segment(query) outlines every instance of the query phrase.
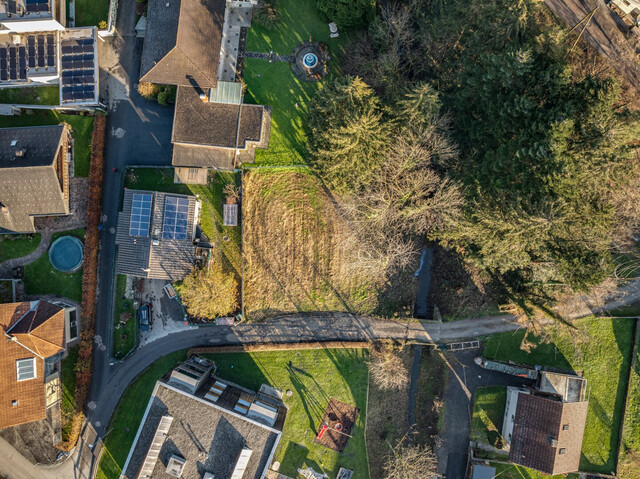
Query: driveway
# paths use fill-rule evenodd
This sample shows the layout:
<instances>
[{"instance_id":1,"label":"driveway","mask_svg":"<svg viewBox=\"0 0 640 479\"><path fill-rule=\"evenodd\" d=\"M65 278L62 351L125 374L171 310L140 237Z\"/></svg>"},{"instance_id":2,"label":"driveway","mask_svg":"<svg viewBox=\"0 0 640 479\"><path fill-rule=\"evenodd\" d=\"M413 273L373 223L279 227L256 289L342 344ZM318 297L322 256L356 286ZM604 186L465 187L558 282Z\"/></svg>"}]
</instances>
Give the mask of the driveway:
<instances>
[{"instance_id":1,"label":"driveway","mask_svg":"<svg viewBox=\"0 0 640 479\"><path fill-rule=\"evenodd\" d=\"M176 300L172 300L168 298L163 289L168 282L164 280L143 280L142 299L142 303L150 303L152 307L152 322L151 331L140 332L140 347L144 346L154 341L173 333L189 330L198 327L184 323L184 311L180 303Z\"/></svg>"},{"instance_id":2,"label":"driveway","mask_svg":"<svg viewBox=\"0 0 640 479\"><path fill-rule=\"evenodd\" d=\"M437 452L439 463L440 473L446 473L447 479L464 479L467 466L467 454L469 445L470 427L473 408L473 394L478 387L489 386L512 386L533 385L532 381L502 373L485 369L477 365L472 359L481 354L480 348L452 353L448 352L444 353L444 359L449 369L448 386L444 396L445 417L444 422L444 430L441 435L442 443Z\"/></svg>"}]
</instances>

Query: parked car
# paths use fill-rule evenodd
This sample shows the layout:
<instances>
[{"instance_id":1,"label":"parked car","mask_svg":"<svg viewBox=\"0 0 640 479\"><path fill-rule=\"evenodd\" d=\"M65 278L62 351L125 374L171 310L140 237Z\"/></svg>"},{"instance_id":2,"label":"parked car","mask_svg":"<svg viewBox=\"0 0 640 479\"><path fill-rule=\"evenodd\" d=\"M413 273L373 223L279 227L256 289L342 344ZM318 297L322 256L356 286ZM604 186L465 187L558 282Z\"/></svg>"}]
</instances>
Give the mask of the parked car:
<instances>
[{"instance_id":1,"label":"parked car","mask_svg":"<svg viewBox=\"0 0 640 479\"><path fill-rule=\"evenodd\" d=\"M148 303L142 305L138 311L139 322L139 326L141 331L148 331L151 329L152 321L152 309L150 304Z\"/></svg>"}]
</instances>

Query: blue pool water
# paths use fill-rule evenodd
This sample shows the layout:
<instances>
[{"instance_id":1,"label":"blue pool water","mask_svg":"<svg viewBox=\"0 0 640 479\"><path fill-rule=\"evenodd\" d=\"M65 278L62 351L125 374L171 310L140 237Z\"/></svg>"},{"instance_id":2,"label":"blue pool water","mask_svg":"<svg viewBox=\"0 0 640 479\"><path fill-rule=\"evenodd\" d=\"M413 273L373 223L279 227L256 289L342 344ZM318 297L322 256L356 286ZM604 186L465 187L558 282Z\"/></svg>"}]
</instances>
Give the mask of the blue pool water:
<instances>
[{"instance_id":1,"label":"blue pool water","mask_svg":"<svg viewBox=\"0 0 640 479\"><path fill-rule=\"evenodd\" d=\"M83 254L83 244L78 238L71 236L63 236L54 241L49 250L49 258L52 265L57 270L67 273L71 273L78 270L82 266Z\"/></svg>"}]
</instances>

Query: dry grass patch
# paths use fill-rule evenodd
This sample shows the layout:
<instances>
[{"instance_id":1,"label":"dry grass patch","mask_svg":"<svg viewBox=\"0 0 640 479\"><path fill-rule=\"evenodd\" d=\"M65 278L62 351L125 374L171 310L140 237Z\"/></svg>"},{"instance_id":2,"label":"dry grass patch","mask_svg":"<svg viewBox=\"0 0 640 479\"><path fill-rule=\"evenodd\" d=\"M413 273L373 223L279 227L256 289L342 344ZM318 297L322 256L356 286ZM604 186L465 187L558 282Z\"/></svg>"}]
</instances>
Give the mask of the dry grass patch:
<instances>
[{"instance_id":1,"label":"dry grass patch","mask_svg":"<svg viewBox=\"0 0 640 479\"><path fill-rule=\"evenodd\" d=\"M280 169L276 170L257 170L247 173L244 178L243 224L244 264L244 291L245 311L248 319L259 320L282 313L313 311L347 311L359 313L372 313L379 305L379 291L384 284L383 279L375 275L365 275L355 268L359 251L353 247L353 239L345 221L340 217L332 200L317 179L304 169Z\"/></svg>"}]
</instances>

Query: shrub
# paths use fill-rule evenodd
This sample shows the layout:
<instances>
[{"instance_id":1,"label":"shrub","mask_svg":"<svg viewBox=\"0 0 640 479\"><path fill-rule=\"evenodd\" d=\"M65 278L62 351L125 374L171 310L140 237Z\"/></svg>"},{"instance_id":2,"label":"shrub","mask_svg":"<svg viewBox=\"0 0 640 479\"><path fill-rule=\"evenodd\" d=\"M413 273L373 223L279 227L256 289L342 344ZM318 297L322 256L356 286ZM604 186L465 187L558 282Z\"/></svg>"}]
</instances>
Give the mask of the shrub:
<instances>
[{"instance_id":1,"label":"shrub","mask_svg":"<svg viewBox=\"0 0 640 479\"><path fill-rule=\"evenodd\" d=\"M220 264L216 263L208 270L198 270L189 275L178 288L178 292L187 310L188 314L194 317L205 319L212 319L229 315L238 310L239 306L238 281L233 273L224 273Z\"/></svg>"},{"instance_id":2,"label":"shrub","mask_svg":"<svg viewBox=\"0 0 640 479\"><path fill-rule=\"evenodd\" d=\"M371 21L375 12L376 0L317 0L316 5L318 10L325 18L329 22L335 22L339 28L346 29L356 29L364 27Z\"/></svg>"},{"instance_id":3,"label":"shrub","mask_svg":"<svg viewBox=\"0 0 640 479\"><path fill-rule=\"evenodd\" d=\"M256 9L253 14L252 19L254 23L263 27L269 30L273 30L280 26L282 20L282 16L280 10L280 5L278 0L266 0L263 5Z\"/></svg>"},{"instance_id":4,"label":"shrub","mask_svg":"<svg viewBox=\"0 0 640 479\"><path fill-rule=\"evenodd\" d=\"M160 91L161 87L155 84L146 82L139 82L137 88L140 95L145 98L150 100L154 100L157 96Z\"/></svg>"},{"instance_id":5,"label":"shrub","mask_svg":"<svg viewBox=\"0 0 640 479\"><path fill-rule=\"evenodd\" d=\"M103 20L99 22L97 26L98 26L98 29L102 30L106 30L108 26L108 25L107 21Z\"/></svg>"},{"instance_id":6,"label":"shrub","mask_svg":"<svg viewBox=\"0 0 640 479\"><path fill-rule=\"evenodd\" d=\"M157 96L157 100L158 104L165 106L168 105L168 100L170 93L167 89L163 89L163 90L159 92Z\"/></svg>"}]
</instances>

